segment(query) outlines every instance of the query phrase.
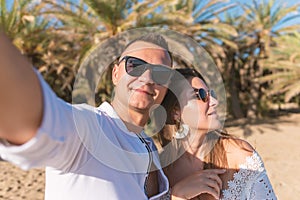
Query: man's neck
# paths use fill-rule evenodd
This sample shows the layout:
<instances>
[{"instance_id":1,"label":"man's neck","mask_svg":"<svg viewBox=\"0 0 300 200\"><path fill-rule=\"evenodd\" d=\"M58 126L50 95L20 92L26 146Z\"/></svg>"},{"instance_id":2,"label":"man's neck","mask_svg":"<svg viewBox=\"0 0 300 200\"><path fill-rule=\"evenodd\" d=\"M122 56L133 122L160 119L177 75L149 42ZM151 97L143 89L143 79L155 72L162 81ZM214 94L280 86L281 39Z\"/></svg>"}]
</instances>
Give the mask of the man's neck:
<instances>
[{"instance_id":1,"label":"man's neck","mask_svg":"<svg viewBox=\"0 0 300 200\"><path fill-rule=\"evenodd\" d=\"M129 107L126 107L117 103L113 101L111 104L115 111L123 122L129 131L136 133L140 133L143 129L148 120L149 116L148 113L143 112L136 110L133 109Z\"/></svg>"}]
</instances>

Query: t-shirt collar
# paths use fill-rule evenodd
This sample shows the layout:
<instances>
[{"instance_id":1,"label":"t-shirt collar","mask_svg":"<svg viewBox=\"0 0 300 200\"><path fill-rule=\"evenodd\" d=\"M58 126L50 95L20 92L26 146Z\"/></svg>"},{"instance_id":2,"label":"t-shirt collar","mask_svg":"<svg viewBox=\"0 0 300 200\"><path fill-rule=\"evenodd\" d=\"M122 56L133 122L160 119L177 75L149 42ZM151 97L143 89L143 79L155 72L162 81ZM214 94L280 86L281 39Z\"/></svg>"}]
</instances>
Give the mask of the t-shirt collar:
<instances>
[{"instance_id":1,"label":"t-shirt collar","mask_svg":"<svg viewBox=\"0 0 300 200\"><path fill-rule=\"evenodd\" d=\"M114 109L111 104L107 102L103 102L98 108L98 110L102 110L101 111L106 113L109 116L114 119L114 120L117 124L120 129L125 132L131 135L137 135L134 133L129 131L124 123L120 118L119 116ZM145 134L143 130L142 130L140 134L141 135L144 137L145 137Z\"/></svg>"}]
</instances>

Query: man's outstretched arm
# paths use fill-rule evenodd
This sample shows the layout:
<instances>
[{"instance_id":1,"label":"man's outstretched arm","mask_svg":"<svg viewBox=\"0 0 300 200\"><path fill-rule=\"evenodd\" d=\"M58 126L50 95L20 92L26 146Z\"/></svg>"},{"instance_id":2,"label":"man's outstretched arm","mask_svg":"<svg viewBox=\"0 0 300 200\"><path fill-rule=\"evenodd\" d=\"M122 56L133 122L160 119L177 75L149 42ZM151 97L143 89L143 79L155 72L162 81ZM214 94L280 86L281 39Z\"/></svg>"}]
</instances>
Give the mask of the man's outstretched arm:
<instances>
[{"instance_id":1,"label":"man's outstretched arm","mask_svg":"<svg viewBox=\"0 0 300 200\"><path fill-rule=\"evenodd\" d=\"M14 144L22 144L33 138L42 120L43 106L43 100L41 87L37 76L33 70L29 62L12 44L5 34L0 29L0 138L8 141Z\"/></svg>"}]
</instances>

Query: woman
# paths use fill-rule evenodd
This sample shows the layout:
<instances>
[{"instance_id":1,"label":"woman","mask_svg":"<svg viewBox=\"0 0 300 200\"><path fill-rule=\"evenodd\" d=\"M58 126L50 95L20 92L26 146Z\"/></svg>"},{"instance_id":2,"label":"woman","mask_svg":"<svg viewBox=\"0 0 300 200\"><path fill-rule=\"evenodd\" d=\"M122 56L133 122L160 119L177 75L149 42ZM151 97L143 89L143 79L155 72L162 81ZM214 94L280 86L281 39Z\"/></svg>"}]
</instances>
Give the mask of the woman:
<instances>
[{"instance_id":1,"label":"woman","mask_svg":"<svg viewBox=\"0 0 300 200\"><path fill-rule=\"evenodd\" d=\"M220 130L221 126L216 110L218 103L215 93L209 89L202 76L196 71L192 69L177 69L178 72L185 77L173 82L173 86L177 87L178 95L175 95L169 90L162 104L167 112L167 123L159 134L159 140L164 150L161 155L162 164L166 166L164 169L170 183L173 199L227 199L254 199L258 200L267 199L276 199L275 195L265 170L262 160L252 146L245 141L231 136L224 131ZM213 169L222 169L226 169L225 173L217 175L220 179L216 178L216 174L204 173ZM199 181L198 173L202 173L202 181ZM198 187L198 192L194 192L196 191L195 182ZM190 85L182 83L187 80ZM175 191L181 191L177 195ZM180 187L188 188L186 190Z\"/></svg>"}]
</instances>

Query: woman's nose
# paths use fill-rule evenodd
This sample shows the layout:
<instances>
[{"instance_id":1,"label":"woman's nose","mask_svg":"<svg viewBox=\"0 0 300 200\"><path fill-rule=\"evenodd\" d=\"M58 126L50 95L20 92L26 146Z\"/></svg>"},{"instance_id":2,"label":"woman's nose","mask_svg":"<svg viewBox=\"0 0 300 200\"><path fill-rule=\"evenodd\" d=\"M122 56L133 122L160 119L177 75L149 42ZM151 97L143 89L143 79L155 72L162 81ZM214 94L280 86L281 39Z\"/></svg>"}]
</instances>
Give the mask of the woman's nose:
<instances>
[{"instance_id":1,"label":"woman's nose","mask_svg":"<svg viewBox=\"0 0 300 200\"><path fill-rule=\"evenodd\" d=\"M210 96L209 102L209 106L210 106L213 107L211 106L217 107L219 103L217 99L212 96Z\"/></svg>"}]
</instances>

